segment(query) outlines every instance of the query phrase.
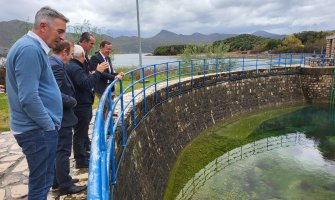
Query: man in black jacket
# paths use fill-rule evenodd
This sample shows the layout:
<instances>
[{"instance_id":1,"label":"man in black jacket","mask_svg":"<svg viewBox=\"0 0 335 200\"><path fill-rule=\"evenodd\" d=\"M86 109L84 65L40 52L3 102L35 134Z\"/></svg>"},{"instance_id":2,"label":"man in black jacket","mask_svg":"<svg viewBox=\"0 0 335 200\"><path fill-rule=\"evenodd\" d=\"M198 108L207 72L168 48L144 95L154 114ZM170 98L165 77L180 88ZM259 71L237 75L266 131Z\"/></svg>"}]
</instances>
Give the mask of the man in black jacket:
<instances>
[{"instance_id":1,"label":"man in black jacket","mask_svg":"<svg viewBox=\"0 0 335 200\"><path fill-rule=\"evenodd\" d=\"M100 51L95 53L91 58L90 61L90 66L94 69L101 63L106 62L108 63L108 67L102 74L98 82L95 86L95 92L98 97L101 98L101 96L109 84L116 78L121 80L123 77L123 73L116 73L113 68L112 65L111 60L109 56L112 50L112 46L111 42L107 41L102 41L100 44ZM116 89L113 87L112 92Z\"/></svg>"},{"instance_id":2,"label":"man in black jacket","mask_svg":"<svg viewBox=\"0 0 335 200\"><path fill-rule=\"evenodd\" d=\"M100 99L105 90L110 83L116 79L116 78L121 80L124 76L122 72L120 73L116 73L113 68L111 60L109 56L112 50L112 46L111 42L107 41L102 41L100 44L100 51L95 53L91 58L90 61L90 66L94 69L101 63L106 62L108 63L108 67L102 74L100 78L95 86L95 92L96 96ZM107 98L105 103L104 110L104 115L106 119L108 112L108 110L109 101ZM114 93L115 89L113 85L112 92ZM116 115L116 112L112 114ZM114 96L114 94L111 95Z\"/></svg>"},{"instance_id":3,"label":"man in black jacket","mask_svg":"<svg viewBox=\"0 0 335 200\"><path fill-rule=\"evenodd\" d=\"M74 85L76 91L76 95L77 105L75 108L75 113L78 119L78 123L74 126L73 145L74 157L76 161L76 168L88 168L89 163L88 160L89 158L86 152L85 143L88 132L90 120L90 115L92 111L92 105L94 101L94 91L93 89L97 81L100 77L102 72L108 67L105 62L98 65L95 72L91 73L85 70L84 64L85 58L85 53L83 48L79 45L74 45L74 59L70 60L70 62L66 69L66 73L67 72Z\"/></svg>"},{"instance_id":4,"label":"man in black jacket","mask_svg":"<svg viewBox=\"0 0 335 200\"><path fill-rule=\"evenodd\" d=\"M93 69L90 65L88 54L94 46L95 40L94 35L88 32L85 32L81 34L78 44L84 49L85 53L85 59L83 64L86 72L92 72L96 69L95 68ZM88 152L90 149L90 147L91 143L89 138L87 134L87 136L85 142L85 148ZM89 117L91 121L92 115L92 113L91 112L89 116Z\"/></svg>"},{"instance_id":5,"label":"man in black jacket","mask_svg":"<svg viewBox=\"0 0 335 200\"><path fill-rule=\"evenodd\" d=\"M53 54L49 58L52 69L54 75L61 92L63 107L63 116L60 129L58 133L58 142L56 154L55 169L55 178L53 186L53 190L59 187L60 195L77 193L86 189L86 186L78 186L74 185L74 182L78 182L78 179L74 179L69 175L70 171L70 166L69 157L71 156L72 140L72 130L73 126L78 122L77 118L74 113L74 107L76 106L77 102L75 98L75 89L72 82L68 76L65 71L65 64L68 64L73 55L73 44L68 41L60 41L53 50Z\"/></svg>"},{"instance_id":6,"label":"man in black jacket","mask_svg":"<svg viewBox=\"0 0 335 200\"><path fill-rule=\"evenodd\" d=\"M85 53L85 57L84 64L85 70L91 71L95 70L95 68L93 69L90 65L89 59L88 55L90 51L94 46L95 39L93 35L92 34L88 32L83 32L85 33L82 33L79 39L79 40L78 44L84 49Z\"/></svg>"}]
</instances>

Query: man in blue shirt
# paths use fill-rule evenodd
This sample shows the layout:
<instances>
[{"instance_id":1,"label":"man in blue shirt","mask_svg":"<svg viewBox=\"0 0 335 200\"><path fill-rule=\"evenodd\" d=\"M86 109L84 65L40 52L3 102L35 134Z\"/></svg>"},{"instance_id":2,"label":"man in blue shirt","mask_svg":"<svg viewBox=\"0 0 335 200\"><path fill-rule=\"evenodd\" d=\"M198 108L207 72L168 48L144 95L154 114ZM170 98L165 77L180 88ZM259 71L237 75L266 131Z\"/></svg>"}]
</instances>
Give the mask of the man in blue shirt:
<instances>
[{"instance_id":1,"label":"man in blue shirt","mask_svg":"<svg viewBox=\"0 0 335 200\"><path fill-rule=\"evenodd\" d=\"M51 69L48 57L49 50L54 47L61 41L65 39L66 25L69 21L64 15L49 7L43 7L35 14L35 21L32 30L17 41L11 48L7 56L6 63L6 88L10 112L10 129L26 157L29 169L29 181L28 200L35 200L46 199L49 190L53 182L55 158L57 144L58 130L61 125L62 115L62 103L61 94Z\"/></svg>"}]
</instances>

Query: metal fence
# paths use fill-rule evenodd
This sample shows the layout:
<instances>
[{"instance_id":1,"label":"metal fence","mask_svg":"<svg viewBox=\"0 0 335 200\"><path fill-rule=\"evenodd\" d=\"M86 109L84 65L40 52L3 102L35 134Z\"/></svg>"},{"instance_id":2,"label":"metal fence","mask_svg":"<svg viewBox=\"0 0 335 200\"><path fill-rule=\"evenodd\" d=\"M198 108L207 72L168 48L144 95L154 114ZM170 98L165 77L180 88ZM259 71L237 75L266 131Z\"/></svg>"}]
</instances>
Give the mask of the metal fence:
<instances>
[{"instance_id":1,"label":"metal fence","mask_svg":"<svg viewBox=\"0 0 335 200\"><path fill-rule=\"evenodd\" d=\"M108 199L112 196L113 187L116 183L118 173L130 135L137 126L150 110L156 106L164 102L170 98L200 87L231 81L262 76L281 75L291 74L296 72L291 71L292 67L305 67L311 64L310 60L317 57L312 54L268 54L264 55L252 55L240 57L209 58L170 62L151 65L135 69L127 72L123 80L114 80L107 88L102 96L98 106L92 136L92 144L89 169L89 175L87 199ZM112 96L111 89L114 85L117 89L119 95L112 102ZM107 98L109 99L108 114L105 119L103 112ZM113 113L117 111L118 116L113 118ZM273 72L281 68L281 73ZM126 118L132 122L126 124ZM317 58L325 58L322 54ZM323 62L323 66L327 66L327 62ZM149 94L152 99L148 100Z\"/></svg>"}]
</instances>

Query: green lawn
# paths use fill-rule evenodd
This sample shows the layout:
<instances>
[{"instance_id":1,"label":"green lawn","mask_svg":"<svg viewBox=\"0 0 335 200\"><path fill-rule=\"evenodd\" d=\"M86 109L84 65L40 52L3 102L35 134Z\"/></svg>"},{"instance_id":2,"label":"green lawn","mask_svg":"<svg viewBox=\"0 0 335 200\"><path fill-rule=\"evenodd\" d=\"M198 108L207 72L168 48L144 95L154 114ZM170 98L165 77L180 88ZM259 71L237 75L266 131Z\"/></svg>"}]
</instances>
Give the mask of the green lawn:
<instances>
[{"instance_id":1,"label":"green lawn","mask_svg":"<svg viewBox=\"0 0 335 200\"><path fill-rule=\"evenodd\" d=\"M9 110L8 106L7 97L5 94L1 93L0 96L0 132L4 131L8 131L9 129Z\"/></svg>"},{"instance_id":2,"label":"green lawn","mask_svg":"<svg viewBox=\"0 0 335 200\"><path fill-rule=\"evenodd\" d=\"M5 94L1 93L0 96L0 131L8 131L9 129L9 110L8 106L7 97ZM126 79L124 80L123 81L123 88L125 88L131 84L131 81ZM98 97L97 99L96 97L93 106L94 109L97 108L99 101ZM148 78L146 84L147 85L151 84L154 82L154 78ZM141 88L143 87L142 83L137 83L134 88L137 89ZM157 77L157 81L163 80L166 77L162 76L158 76L160 77ZM119 85L117 85L116 88L118 95L119 93ZM131 92L131 90L127 91L130 92Z\"/></svg>"},{"instance_id":3,"label":"green lawn","mask_svg":"<svg viewBox=\"0 0 335 200\"><path fill-rule=\"evenodd\" d=\"M131 80L128 79L124 79L122 82L123 86L123 89L126 89L130 84L131 86ZM152 76L151 78L147 78L146 81L145 85L147 86L152 84L154 83L154 79ZM138 82L140 83L135 84L134 89L136 90L144 87L142 82ZM99 100L96 96L94 101L93 108L93 109L97 108L97 107L99 103ZM120 87L118 82L115 88L116 88L117 96L119 96L120 92ZM161 81L165 79L165 76L157 76L156 80L157 82ZM131 88L130 88L126 91L125 91L126 93L131 92Z\"/></svg>"}]
</instances>

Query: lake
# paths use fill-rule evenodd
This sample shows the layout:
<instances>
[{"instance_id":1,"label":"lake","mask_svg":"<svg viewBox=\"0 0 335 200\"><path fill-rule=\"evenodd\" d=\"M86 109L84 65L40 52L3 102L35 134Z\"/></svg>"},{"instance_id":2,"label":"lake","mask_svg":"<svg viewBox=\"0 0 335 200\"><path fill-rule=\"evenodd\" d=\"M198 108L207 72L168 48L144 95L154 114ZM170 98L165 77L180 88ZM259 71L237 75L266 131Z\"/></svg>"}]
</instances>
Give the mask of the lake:
<instances>
[{"instance_id":1,"label":"lake","mask_svg":"<svg viewBox=\"0 0 335 200\"><path fill-rule=\"evenodd\" d=\"M216 158L195 174L187 183L178 195L177 199L268 199L302 199L306 200L323 199L335 199L335 156L334 113L327 105L309 105L289 113L284 114L262 121L257 128L253 129L245 139L250 139L248 144L233 149ZM229 132L226 126L222 127L214 131L210 128L213 134L206 137L219 139L221 138L222 142L229 140ZM232 137L231 142L233 142L239 137ZM213 150L221 149L217 147ZM217 146L218 143L212 144ZM209 141L208 139L202 142Z\"/></svg>"},{"instance_id":2,"label":"lake","mask_svg":"<svg viewBox=\"0 0 335 200\"><path fill-rule=\"evenodd\" d=\"M137 68L139 65L139 55L137 54L114 54L112 64L113 62L113 67L117 68L124 67L132 67ZM169 62L171 62L181 59L177 56L150 56L143 53L142 56L142 65L145 66L151 65L153 64L157 64Z\"/></svg>"},{"instance_id":3,"label":"lake","mask_svg":"<svg viewBox=\"0 0 335 200\"><path fill-rule=\"evenodd\" d=\"M114 54L112 62L113 63L113 67L117 68L124 67L132 67L137 68L139 64L139 55L137 54ZM142 56L142 65L145 66L151 65L153 64L157 64L169 62L171 62L181 59L177 56L150 56L143 53ZM0 63L4 63L5 62L5 58L1 58L0 56Z\"/></svg>"}]
</instances>

